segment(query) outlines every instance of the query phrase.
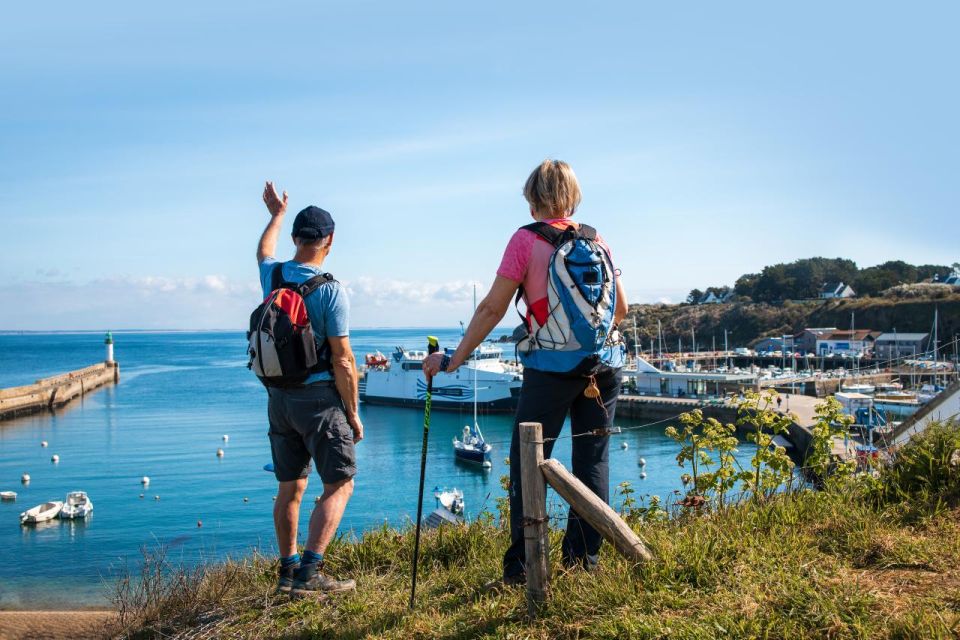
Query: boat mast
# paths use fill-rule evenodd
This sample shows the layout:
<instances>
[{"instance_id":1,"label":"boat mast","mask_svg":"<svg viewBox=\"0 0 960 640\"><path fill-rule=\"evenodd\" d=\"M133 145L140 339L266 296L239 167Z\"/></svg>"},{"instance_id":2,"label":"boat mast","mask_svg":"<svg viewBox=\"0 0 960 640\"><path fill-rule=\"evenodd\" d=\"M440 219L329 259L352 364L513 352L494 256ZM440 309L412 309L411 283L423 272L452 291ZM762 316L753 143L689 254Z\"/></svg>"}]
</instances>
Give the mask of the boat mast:
<instances>
[{"instance_id":1,"label":"boat mast","mask_svg":"<svg viewBox=\"0 0 960 640\"><path fill-rule=\"evenodd\" d=\"M479 344L474 353L473 382L473 426L476 433L479 434L478 415L478 401L477 396L478 392L477 375L478 375L477 370L479 362ZM474 315L476 312L477 305L476 298L476 285L474 282L473 289L473 305Z\"/></svg>"},{"instance_id":2,"label":"boat mast","mask_svg":"<svg viewBox=\"0 0 960 640\"><path fill-rule=\"evenodd\" d=\"M938 336L937 332L938 324L938 307L935 307L935 311L932 334L933 348L933 365L934 377L933 381L934 385L935 390L939 382L938 369Z\"/></svg>"},{"instance_id":3,"label":"boat mast","mask_svg":"<svg viewBox=\"0 0 960 640\"><path fill-rule=\"evenodd\" d=\"M663 337L661 321L658 318L658 335L659 355L660 365L662 368L663 364L662 362L663 356Z\"/></svg>"},{"instance_id":4,"label":"boat mast","mask_svg":"<svg viewBox=\"0 0 960 640\"><path fill-rule=\"evenodd\" d=\"M851 313L851 333L850 344L852 349L855 338L855 313L853 310ZM858 369L859 360L856 356L856 353L853 353L854 363L854 382L857 383Z\"/></svg>"},{"instance_id":5,"label":"boat mast","mask_svg":"<svg viewBox=\"0 0 960 640\"><path fill-rule=\"evenodd\" d=\"M725 361L725 365L727 369L731 369L730 362L730 358L728 344L727 331L724 327L724 343Z\"/></svg>"}]
</instances>

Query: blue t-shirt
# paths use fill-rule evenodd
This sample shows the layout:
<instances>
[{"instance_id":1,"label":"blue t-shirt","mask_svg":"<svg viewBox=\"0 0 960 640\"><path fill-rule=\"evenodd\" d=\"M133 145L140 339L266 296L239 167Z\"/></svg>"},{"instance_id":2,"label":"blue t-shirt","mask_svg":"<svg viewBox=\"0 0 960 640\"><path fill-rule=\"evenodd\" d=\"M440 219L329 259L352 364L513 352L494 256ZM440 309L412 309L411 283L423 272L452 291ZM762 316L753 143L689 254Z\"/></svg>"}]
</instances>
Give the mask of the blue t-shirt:
<instances>
[{"instance_id":1,"label":"blue t-shirt","mask_svg":"<svg viewBox=\"0 0 960 640\"><path fill-rule=\"evenodd\" d=\"M319 339L330 337L345 337L349 335L349 302L346 292L339 282L335 281L320 287L304 299L315 336ZM323 274L323 270L313 266L290 261L281 265L283 281L300 284L315 276ZM266 257L259 265L260 280L264 298L270 294L273 271L278 262L274 257ZM331 372L322 372L311 375L304 383L308 384L319 381L333 380Z\"/></svg>"}]
</instances>

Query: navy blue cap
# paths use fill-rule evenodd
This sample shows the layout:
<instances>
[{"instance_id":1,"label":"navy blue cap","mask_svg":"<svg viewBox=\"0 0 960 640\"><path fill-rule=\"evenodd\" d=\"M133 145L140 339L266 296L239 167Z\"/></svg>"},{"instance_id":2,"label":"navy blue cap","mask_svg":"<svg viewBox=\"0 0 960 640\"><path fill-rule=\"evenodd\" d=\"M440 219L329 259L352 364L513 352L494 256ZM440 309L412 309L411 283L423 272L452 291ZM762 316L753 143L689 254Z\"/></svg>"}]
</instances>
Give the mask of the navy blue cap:
<instances>
[{"instance_id":1,"label":"navy blue cap","mask_svg":"<svg viewBox=\"0 0 960 640\"><path fill-rule=\"evenodd\" d=\"M292 235L307 240L316 240L327 236L333 233L335 228L335 223L330 213L316 206L308 206L299 212L294 221Z\"/></svg>"}]
</instances>

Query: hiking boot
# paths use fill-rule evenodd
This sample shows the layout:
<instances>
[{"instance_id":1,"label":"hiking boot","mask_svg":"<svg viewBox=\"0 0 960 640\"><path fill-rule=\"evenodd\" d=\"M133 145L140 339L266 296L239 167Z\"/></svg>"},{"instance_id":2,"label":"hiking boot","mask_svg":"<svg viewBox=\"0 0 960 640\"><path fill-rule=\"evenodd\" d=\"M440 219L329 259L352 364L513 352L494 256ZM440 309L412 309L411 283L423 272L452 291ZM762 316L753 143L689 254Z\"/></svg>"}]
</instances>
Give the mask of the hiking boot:
<instances>
[{"instance_id":1,"label":"hiking boot","mask_svg":"<svg viewBox=\"0 0 960 640\"><path fill-rule=\"evenodd\" d=\"M338 580L323 573L323 565L307 564L300 567L295 574L290 593L294 597L300 597L319 594L337 593L356 589L355 580Z\"/></svg>"},{"instance_id":2,"label":"hiking boot","mask_svg":"<svg viewBox=\"0 0 960 640\"><path fill-rule=\"evenodd\" d=\"M276 592L279 593L289 593L292 587L296 570L299 568L299 565L291 565L291 566L279 568L279 577Z\"/></svg>"}]
</instances>

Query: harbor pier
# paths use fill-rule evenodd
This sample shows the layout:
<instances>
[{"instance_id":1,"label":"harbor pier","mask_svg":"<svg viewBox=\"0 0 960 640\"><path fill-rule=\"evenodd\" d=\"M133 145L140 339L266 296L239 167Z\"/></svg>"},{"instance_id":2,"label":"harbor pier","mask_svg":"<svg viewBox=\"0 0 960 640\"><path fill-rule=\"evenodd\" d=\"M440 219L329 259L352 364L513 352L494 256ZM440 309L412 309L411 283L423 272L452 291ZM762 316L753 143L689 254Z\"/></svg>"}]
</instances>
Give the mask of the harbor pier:
<instances>
[{"instance_id":1,"label":"harbor pier","mask_svg":"<svg viewBox=\"0 0 960 640\"><path fill-rule=\"evenodd\" d=\"M664 421L662 427L666 428L670 418L678 420L677 416L682 413L700 409L705 417L714 418L722 422L736 424L738 416L736 404L732 398L688 398L645 396L624 394L620 396L617 406L617 416L655 422ZM816 405L822 403L822 399L800 394L780 394L784 401L781 407L775 410L785 414L792 414L794 418L790 425L786 440L793 446L789 453L796 463L801 464L813 439L812 429L816 421ZM851 438L846 442L841 438L834 438L833 455L844 459L853 455L853 448L857 442ZM738 433L743 429L738 426Z\"/></svg>"},{"instance_id":2,"label":"harbor pier","mask_svg":"<svg viewBox=\"0 0 960 640\"><path fill-rule=\"evenodd\" d=\"M104 385L118 383L120 374L119 363L112 361L107 361L69 372L38 380L33 384L15 387L0 389L0 421L43 411L53 411L62 407L74 399Z\"/></svg>"}]
</instances>

